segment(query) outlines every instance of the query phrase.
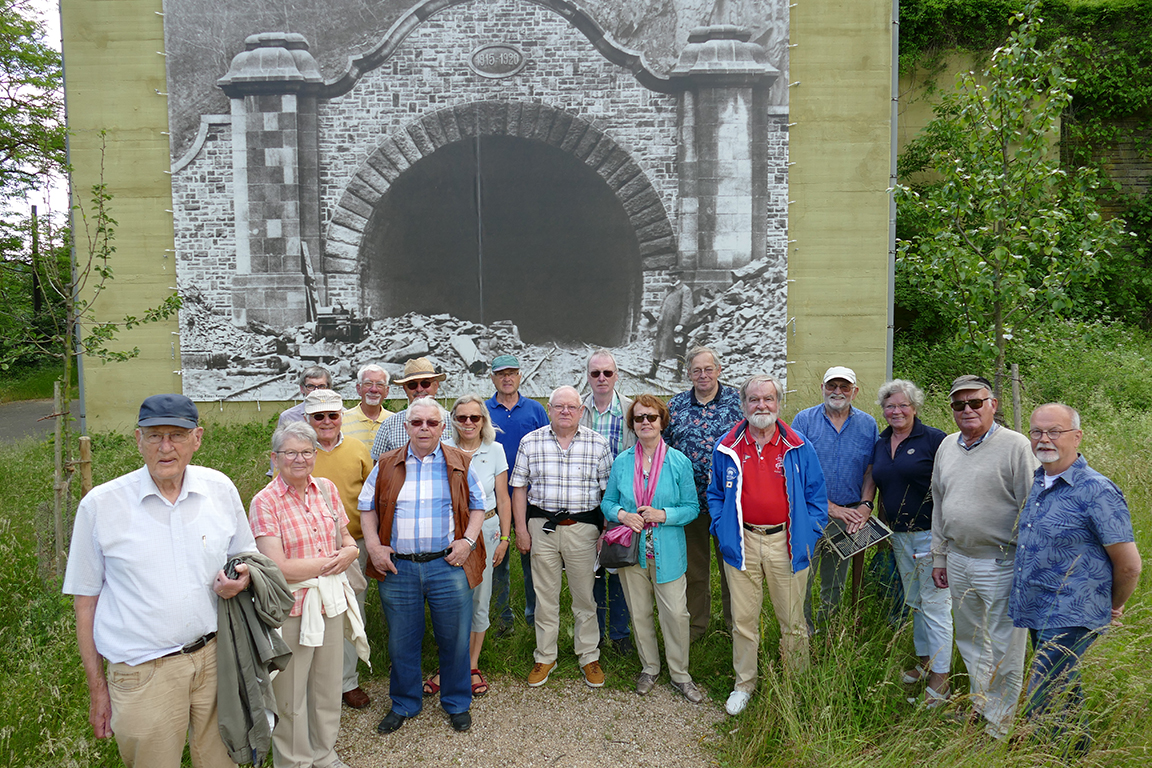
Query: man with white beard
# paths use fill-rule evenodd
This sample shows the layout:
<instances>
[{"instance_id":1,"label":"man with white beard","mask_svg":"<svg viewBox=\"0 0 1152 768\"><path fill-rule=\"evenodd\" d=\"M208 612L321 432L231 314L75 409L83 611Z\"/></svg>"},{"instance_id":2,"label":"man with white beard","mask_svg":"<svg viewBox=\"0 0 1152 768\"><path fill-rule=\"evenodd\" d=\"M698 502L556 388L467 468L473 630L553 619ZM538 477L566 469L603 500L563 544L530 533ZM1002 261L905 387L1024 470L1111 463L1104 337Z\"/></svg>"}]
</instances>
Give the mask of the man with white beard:
<instances>
[{"instance_id":1,"label":"man with white beard","mask_svg":"<svg viewBox=\"0 0 1152 768\"><path fill-rule=\"evenodd\" d=\"M823 403L801 411L793 420L792 427L810 442L817 455L826 480L828 493L828 516L833 526L843 526L851 534L863 527L872 511L875 486L871 477L871 456L879 434L875 419L869 414L853 407L852 403L859 392L855 371L844 366L833 366L826 371L822 384ZM811 593L805 599L805 614L809 634L814 633L816 623L823 623L839 605L851 560L839 558L830 547L822 546L818 552L821 607L815 623L813 617Z\"/></svg>"},{"instance_id":2,"label":"man with white beard","mask_svg":"<svg viewBox=\"0 0 1152 768\"><path fill-rule=\"evenodd\" d=\"M1083 754L1091 743L1087 731L1075 732L1084 698L1079 682L1078 662L1088 648L1112 624L1119 624L1125 604L1136 588L1142 563L1136 546L1130 512L1122 492L1111 480L1091 468L1078 450L1082 437L1080 416L1072 407L1059 403L1049 403L1036 408L1031 415L1029 437L1033 453L1042 465L1035 471L1029 496L1020 514L1014 580L1007 608L1015 626L1028 629L1034 650L1030 668L1024 707L1025 717L1039 719L1049 714L1048 735L1067 738L1064 748L1075 755Z\"/></svg>"},{"instance_id":3,"label":"man with white beard","mask_svg":"<svg viewBox=\"0 0 1152 768\"><path fill-rule=\"evenodd\" d=\"M765 581L781 631L781 654L788 669L801 670L808 668L808 635L803 616L804 596L807 592L809 562L827 522L828 506L823 472L812 445L777 418L782 392L779 382L771 376L759 375L749 378L739 390L744 416L717 444L713 453L711 482L707 492L712 534L717 538L731 597L735 686L726 703L726 711L734 716L743 712L756 686L760 638L760 615Z\"/></svg>"}]
</instances>

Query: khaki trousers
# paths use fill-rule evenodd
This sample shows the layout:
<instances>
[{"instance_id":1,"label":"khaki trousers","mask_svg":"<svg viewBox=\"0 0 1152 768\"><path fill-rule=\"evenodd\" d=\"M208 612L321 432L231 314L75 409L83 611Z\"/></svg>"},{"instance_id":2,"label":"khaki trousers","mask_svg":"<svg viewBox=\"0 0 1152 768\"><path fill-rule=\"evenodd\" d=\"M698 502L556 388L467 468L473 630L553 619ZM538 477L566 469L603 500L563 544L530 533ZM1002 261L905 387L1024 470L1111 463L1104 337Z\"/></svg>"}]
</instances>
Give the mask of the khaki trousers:
<instances>
[{"instance_id":1,"label":"khaki trousers","mask_svg":"<svg viewBox=\"0 0 1152 768\"><path fill-rule=\"evenodd\" d=\"M537 643L534 658L537 663L555 663L558 654L559 610L562 572L567 571L574 618L574 649L581 667L599 659L599 631L593 594L596 552L595 547L599 532L596 526L584 523L560 526L550 533L543 532L544 518L532 518L527 522L531 539L531 566L536 597L535 628Z\"/></svg>"},{"instance_id":2,"label":"khaki trousers","mask_svg":"<svg viewBox=\"0 0 1152 768\"><path fill-rule=\"evenodd\" d=\"M192 764L198 768L234 768L221 738L217 718L217 686L216 641L212 640L203 648L193 653L157 659L134 666L114 662L108 666L108 684L112 708L111 724L122 760L128 768L180 768L185 740L189 742Z\"/></svg>"},{"instance_id":3,"label":"khaki trousers","mask_svg":"<svg viewBox=\"0 0 1152 768\"><path fill-rule=\"evenodd\" d=\"M320 647L303 646L299 644L301 617L289 617L282 626L282 635L293 654L288 666L271 681L279 719L273 731L273 768L325 768L337 763L338 758L334 748L339 733L343 655L343 615L324 617L324 641Z\"/></svg>"},{"instance_id":4,"label":"khaki trousers","mask_svg":"<svg viewBox=\"0 0 1152 768\"><path fill-rule=\"evenodd\" d=\"M689 647L689 615L686 603L686 575L662 584L656 584L656 569L654 560L649 559L646 568L635 566L620 569L618 573L632 620L634 636L643 672L655 676L660 672L660 660L653 611L653 595L656 600L671 680L680 683L691 681L688 671Z\"/></svg>"},{"instance_id":5,"label":"khaki trousers","mask_svg":"<svg viewBox=\"0 0 1152 768\"><path fill-rule=\"evenodd\" d=\"M803 611L808 582L809 568L793 574L788 548L788 533L786 529L771 535L764 535L745 529L744 560L745 570L741 571L725 563L724 567L730 589L734 624L733 633L733 664L735 672L735 690L749 692L755 690L758 674L758 658L760 647L760 616L763 603L763 584L767 583L772 605L781 629L781 654L785 663L793 670L807 669L809 662L807 628Z\"/></svg>"}]
</instances>

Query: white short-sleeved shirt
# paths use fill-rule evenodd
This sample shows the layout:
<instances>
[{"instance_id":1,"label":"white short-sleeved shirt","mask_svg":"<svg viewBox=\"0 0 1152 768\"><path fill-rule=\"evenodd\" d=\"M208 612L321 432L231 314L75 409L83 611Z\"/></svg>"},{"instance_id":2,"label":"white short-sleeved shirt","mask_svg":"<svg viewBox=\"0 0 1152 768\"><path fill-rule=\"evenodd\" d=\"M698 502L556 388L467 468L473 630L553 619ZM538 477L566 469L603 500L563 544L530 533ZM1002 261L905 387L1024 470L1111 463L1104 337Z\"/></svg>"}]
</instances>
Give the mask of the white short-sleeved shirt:
<instances>
[{"instance_id":1,"label":"white short-sleeved shirt","mask_svg":"<svg viewBox=\"0 0 1152 768\"><path fill-rule=\"evenodd\" d=\"M187 466L180 495L174 504L163 497L145 466L95 488L78 504L63 591L67 594L99 597L95 615L94 637L97 651L109 661L136 665L165 655L217 629L217 598L211 587L216 575L233 554L255 551L255 543L239 494L229 478L216 470L197 466Z\"/></svg>"},{"instance_id":2,"label":"white short-sleeved shirt","mask_svg":"<svg viewBox=\"0 0 1152 768\"><path fill-rule=\"evenodd\" d=\"M495 481L497 476L502 472L507 472L509 468L504 450L500 443L495 442L483 444L471 454L471 460L469 466L476 474L483 488L486 502L485 513L496 508ZM444 440L445 444L457 447L452 440Z\"/></svg>"}]
</instances>

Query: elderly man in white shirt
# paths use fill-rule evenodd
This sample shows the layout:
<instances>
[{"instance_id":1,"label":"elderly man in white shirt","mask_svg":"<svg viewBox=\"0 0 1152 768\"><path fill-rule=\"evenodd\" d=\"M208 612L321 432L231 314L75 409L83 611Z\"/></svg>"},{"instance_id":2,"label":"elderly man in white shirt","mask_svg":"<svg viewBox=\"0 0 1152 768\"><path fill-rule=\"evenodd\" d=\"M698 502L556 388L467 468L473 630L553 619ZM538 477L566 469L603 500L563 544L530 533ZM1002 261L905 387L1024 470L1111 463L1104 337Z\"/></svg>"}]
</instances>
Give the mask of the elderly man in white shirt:
<instances>
[{"instance_id":1,"label":"elderly man in white shirt","mask_svg":"<svg viewBox=\"0 0 1152 768\"><path fill-rule=\"evenodd\" d=\"M233 598L249 585L246 565L237 565L238 579L228 579L222 568L230 557L256 548L237 489L225 475L212 469L189 465L203 438L195 405L183 395L167 394L148 397L141 406L135 437L146 466L93 489L78 506L63 591L75 596L78 644L90 692L90 721L97 739L115 735L122 759L128 767L173 768L180 766L186 737L194 767L230 768L234 765L221 739L217 721L216 635L218 598Z\"/></svg>"}]
</instances>

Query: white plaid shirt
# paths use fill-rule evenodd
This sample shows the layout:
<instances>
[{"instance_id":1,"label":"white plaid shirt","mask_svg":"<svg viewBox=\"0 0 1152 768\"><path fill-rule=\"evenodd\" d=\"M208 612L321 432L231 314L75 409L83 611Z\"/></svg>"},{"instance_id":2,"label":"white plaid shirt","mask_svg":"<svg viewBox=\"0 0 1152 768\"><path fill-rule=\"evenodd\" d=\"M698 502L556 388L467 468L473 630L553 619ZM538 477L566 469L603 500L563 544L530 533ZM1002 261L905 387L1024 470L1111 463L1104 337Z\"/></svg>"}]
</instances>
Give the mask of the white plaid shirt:
<instances>
[{"instance_id":1,"label":"white plaid shirt","mask_svg":"<svg viewBox=\"0 0 1152 768\"><path fill-rule=\"evenodd\" d=\"M528 503L551 513L569 512L576 513L597 509L611 472L612 456L608 442L604 437L587 427L579 426L567 450L561 448L552 427L548 425L527 434L521 442L510 483L514 487L528 486Z\"/></svg>"}]
</instances>

